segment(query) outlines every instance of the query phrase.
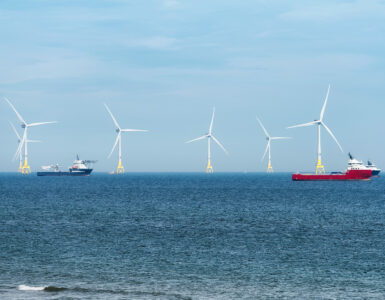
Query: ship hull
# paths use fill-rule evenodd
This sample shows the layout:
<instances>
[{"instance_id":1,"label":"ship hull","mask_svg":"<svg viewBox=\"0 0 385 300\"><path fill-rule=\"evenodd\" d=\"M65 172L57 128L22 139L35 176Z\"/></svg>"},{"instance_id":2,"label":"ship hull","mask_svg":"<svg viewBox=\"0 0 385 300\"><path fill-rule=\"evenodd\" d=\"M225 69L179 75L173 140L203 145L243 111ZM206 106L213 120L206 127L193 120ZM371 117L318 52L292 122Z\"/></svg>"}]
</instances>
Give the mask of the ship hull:
<instances>
[{"instance_id":1,"label":"ship hull","mask_svg":"<svg viewBox=\"0 0 385 300\"><path fill-rule=\"evenodd\" d=\"M381 171L382 170L372 170L372 176L378 176Z\"/></svg>"},{"instance_id":2,"label":"ship hull","mask_svg":"<svg viewBox=\"0 0 385 300\"><path fill-rule=\"evenodd\" d=\"M372 175L372 171L370 170L349 170L345 173L329 174L304 174L298 173L292 174L292 180L295 181L338 181L361 180L369 180Z\"/></svg>"},{"instance_id":3,"label":"ship hull","mask_svg":"<svg viewBox=\"0 0 385 300\"><path fill-rule=\"evenodd\" d=\"M37 176L89 176L91 173L93 169L89 169L75 170L70 169L68 172L62 171L43 171L37 172Z\"/></svg>"}]
</instances>

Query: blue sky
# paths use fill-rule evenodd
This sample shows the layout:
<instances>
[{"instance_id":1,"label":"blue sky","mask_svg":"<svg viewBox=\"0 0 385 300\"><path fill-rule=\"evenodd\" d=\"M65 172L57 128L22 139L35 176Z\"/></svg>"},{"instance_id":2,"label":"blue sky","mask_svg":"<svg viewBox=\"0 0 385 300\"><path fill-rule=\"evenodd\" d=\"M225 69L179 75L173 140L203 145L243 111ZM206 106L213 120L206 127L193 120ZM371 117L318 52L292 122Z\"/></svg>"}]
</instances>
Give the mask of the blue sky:
<instances>
[{"instance_id":1,"label":"blue sky","mask_svg":"<svg viewBox=\"0 0 385 300\"><path fill-rule=\"evenodd\" d=\"M305 1L229 0L195 1L167 0L125 1L121 0L65 1L40 0L20 1L2 0L0 6L0 98L8 97L27 121L45 121L58 120L60 124L31 128L30 138L42 140L40 144L31 145L29 162L35 171L42 165L57 162L64 167L69 166L77 152L84 158L100 160L95 167L97 171L112 171L116 165L117 153L107 159L116 135L113 124L103 105L107 103L123 128L147 129L151 132L126 134L123 138L123 161L126 171L205 171L207 144L203 141L185 145L185 141L207 133L212 107L217 107L213 133L231 153L228 157L217 147L213 147L213 165L215 171L265 171L266 163L260 161L265 145L264 135L254 118L258 115L272 135L291 136L293 140L276 143L272 146L273 166L277 171L312 170L316 160L316 128L284 129L288 126L318 118L329 82L332 88L324 120L335 134L346 152L351 151L360 159L372 158L379 166L385 166L383 124L385 108L384 35L385 1ZM0 171L14 171L18 165L11 160L18 143L7 121L18 123L16 117L4 100L0 101L0 137L3 143L0 149ZM323 160L327 170L345 169L347 156L341 153L332 139L323 132Z\"/></svg>"}]
</instances>

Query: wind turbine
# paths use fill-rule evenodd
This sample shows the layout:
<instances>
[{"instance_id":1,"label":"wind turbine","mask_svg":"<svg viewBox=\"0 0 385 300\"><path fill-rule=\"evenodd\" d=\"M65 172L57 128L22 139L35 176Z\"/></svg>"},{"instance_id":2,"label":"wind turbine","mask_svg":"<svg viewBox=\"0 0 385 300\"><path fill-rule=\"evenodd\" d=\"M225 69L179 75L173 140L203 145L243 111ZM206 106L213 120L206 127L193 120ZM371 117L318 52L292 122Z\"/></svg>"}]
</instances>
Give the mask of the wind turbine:
<instances>
[{"instance_id":1,"label":"wind turbine","mask_svg":"<svg viewBox=\"0 0 385 300\"><path fill-rule=\"evenodd\" d=\"M213 169L211 163L211 143L210 145L211 139L227 154L228 154L228 152L223 146L212 134L212 130L215 112L215 108L213 108L213 111L211 121L209 128L209 132L203 136L196 138L192 140L187 141L186 143L190 143L195 141L207 138L208 140L208 161L206 169L206 173L213 173Z\"/></svg>"},{"instance_id":2,"label":"wind turbine","mask_svg":"<svg viewBox=\"0 0 385 300\"><path fill-rule=\"evenodd\" d=\"M325 129L330 135L334 140L342 152L343 152L343 150L340 144L332 132L323 121L325 111L327 103L330 90L330 86L329 84L326 96L320 115L319 119L312 122L297 125L288 127L287 128L305 127L310 126L317 125L318 127L318 158L316 168L316 174L324 174L325 172L324 166L322 165L321 152L321 126L325 128Z\"/></svg>"},{"instance_id":3,"label":"wind turbine","mask_svg":"<svg viewBox=\"0 0 385 300\"><path fill-rule=\"evenodd\" d=\"M117 174L124 173L124 168L122 165L121 161L122 157L121 140L121 133L124 132L148 132L148 130L130 129L121 129L115 118L110 110L106 104L104 104L104 105L111 117L116 127L116 131L118 134L112 149L109 155L108 154L108 158L110 158L118 143L119 143L119 153L118 151L119 159L118 164L116 172Z\"/></svg>"},{"instance_id":4,"label":"wind turbine","mask_svg":"<svg viewBox=\"0 0 385 300\"><path fill-rule=\"evenodd\" d=\"M29 127L40 126L40 125L58 123L55 121L45 122L27 123L18 112L12 104L7 98L4 98L7 103L9 104L16 114L21 123L21 126L24 130L22 139L17 150L15 154L15 159L19 154L19 160L20 158L20 153L24 145L24 163L21 169L21 173L24 174L30 174L31 172L30 167L28 164L28 143L33 141L27 139L27 132Z\"/></svg>"},{"instance_id":5,"label":"wind turbine","mask_svg":"<svg viewBox=\"0 0 385 300\"><path fill-rule=\"evenodd\" d=\"M267 151L268 153L268 162L267 173L271 173L274 172L271 163L271 141L275 140L290 139L292 138L288 137L271 137L267 131L258 117L256 118L264 132L266 136L267 144L265 151L262 157L261 161L265 158Z\"/></svg>"},{"instance_id":6,"label":"wind turbine","mask_svg":"<svg viewBox=\"0 0 385 300\"><path fill-rule=\"evenodd\" d=\"M14 132L18 139L19 146L22 140L14 125L10 122L9 122ZM22 151L19 151L19 165L18 172L22 173ZM39 142L41 141L32 140L28 140L28 142ZM15 153L14 158L14 160L17 155L17 153ZM19 147L18 148L19 150Z\"/></svg>"}]
</instances>

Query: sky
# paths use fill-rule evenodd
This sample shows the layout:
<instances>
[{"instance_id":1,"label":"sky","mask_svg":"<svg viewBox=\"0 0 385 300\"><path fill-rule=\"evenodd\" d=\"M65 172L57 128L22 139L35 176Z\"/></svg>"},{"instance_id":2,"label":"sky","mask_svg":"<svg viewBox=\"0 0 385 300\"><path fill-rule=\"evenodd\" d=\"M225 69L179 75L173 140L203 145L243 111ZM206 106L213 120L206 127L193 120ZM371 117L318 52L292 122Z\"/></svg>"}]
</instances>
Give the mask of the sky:
<instances>
[{"instance_id":1,"label":"sky","mask_svg":"<svg viewBox=\"0 0 385 300\"><path fill-rule=\"evenodd\" d=\"M257 115L272 136L290 136L291 140L278 141L272 144L272 164L276 171L314 170L317 150L317 127L286 129L287 126L318 119L329 83L331 89L324 120L342 145L344 154L326 132L322 132L323 162L327 171L344 170L349 150L361 160L372 159L380 167L385 167L385 144L384 133L385 91L385 1L375 0L342 1L234 0L145 0L141 1L115 0L1 0L0 5L0 114L0 172L17 171L18 162L11 160L17 148L17 139L8 122L13 122L21 133L20 122L3 98L7 97L27 122L56 121L60 123L31 128L29 138L43 141L29 146L29 161L33 172L46 164L58 163L64 168L71 165L77 153L82 159L96 159L95 171L113 171L117 164L117 152L107 159L116 137L115 127L102 103L107 103L122 128L149 129L147 133L128 133L123 135L123 164L127 172L205 172L207 156L207 141L184 144L189 140L207 133L213 107L217 109L212 133L228 149L229 155L214 145L212 149L212 164L215 172L258 172L266 170L267 160L261 161L266 144L264 135L256 120Z\"/></svg>"}]
</instances>

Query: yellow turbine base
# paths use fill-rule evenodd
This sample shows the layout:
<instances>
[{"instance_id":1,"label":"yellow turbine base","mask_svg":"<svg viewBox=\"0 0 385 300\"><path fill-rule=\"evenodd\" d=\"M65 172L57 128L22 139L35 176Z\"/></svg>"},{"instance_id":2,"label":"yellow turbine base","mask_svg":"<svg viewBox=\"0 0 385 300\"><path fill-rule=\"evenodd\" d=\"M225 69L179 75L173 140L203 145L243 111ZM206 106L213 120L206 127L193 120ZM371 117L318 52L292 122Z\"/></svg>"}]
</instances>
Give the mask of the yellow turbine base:
<instances>
[{"instance_id":1,"label":"yellow turbine base","mask_svg":"<svg viewBox=\"0 0 385 300\"><path fill-rule=\"evenodd\" d=\"M121 163L121 161L119 161L118 164L116 171L117 174L123 174L124 172L124 168Z\"/></svg>"},{"instance_id":2,"label":"yellow turbine base","mask_svg":"<svg viewBox=\"0 0 385 300\"><path fill-rule=\"evenodd\" d=\"M211 165L210 161L209 161L206 168L206 173L213 173L213 169Z\"/></svg>"},{"instance_id":3,"label":"yellow turbine base","mask_svg":"<svg viewBox=\"0 0 385 300\"><path fill-rule=\"evenodd\" d=\"M273 173L274 171L271 165L271 163L268 163L267 171L265 172L269 173Z\"/></svg>"},{"instance_id":4,"label":"yellow turbine base","mask_svg":"<svg viewBox=\"0 0 385 300\"><path fill-rule=\"evenodd\" d=\"M23 167L21 163L20 164L18 170L19 173L22 173L23 169Z\"/></svg>"},{"instance_id":5,"label":"yellow turbine base","mask_svg":"<svg viewBox=\"0 0 385 300\"><path fill-rule=\"evenodd\" d=\"M31 172L30 166L28 165L27 161L24 161L24 164L22 168L21 173L25 175L30 174Z\"/></svg>"},{"instance_id":6,"label":"yellow turbine base","mask_svg":"<svg viewBox=\"0 0 385 300\"><path fill-rule=\"evenodd\" d=\"M325 170L323 165L322 164L321 159L318 159L317 165L316 168L316 174L325 174Z\"/></svg>"}]
</instances>

